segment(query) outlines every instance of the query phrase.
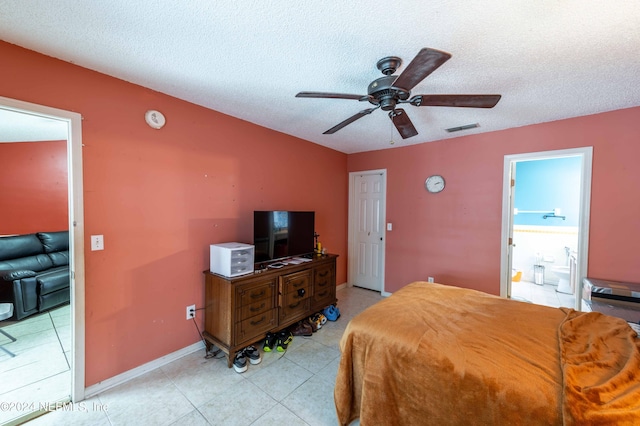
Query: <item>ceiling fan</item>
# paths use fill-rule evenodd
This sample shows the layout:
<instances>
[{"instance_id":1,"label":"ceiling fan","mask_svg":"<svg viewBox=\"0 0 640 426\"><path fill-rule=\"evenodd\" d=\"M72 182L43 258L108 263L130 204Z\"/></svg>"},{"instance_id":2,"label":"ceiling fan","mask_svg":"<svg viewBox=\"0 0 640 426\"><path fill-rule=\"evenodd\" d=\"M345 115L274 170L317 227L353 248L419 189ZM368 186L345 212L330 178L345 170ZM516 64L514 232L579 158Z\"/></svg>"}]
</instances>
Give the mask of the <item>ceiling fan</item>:
<instances>
[{"instance_id":1,"label":"ceiling fan","mask_svg":"<svg viewBox=\"0 0 640 426\"><path fill-rule=\"evenodd\" d=\"M326 131L322 134L332 134L355 121L379 108L386 111L403 139L413 137L418 133L404 109L396 107L400 104L407 103L414 106L434 106L457 107L488 108L494 107L500 99L502 95L444 94L423 94L411 96L411 90L426 77L451 58L451 54L431 48L423 48L403 71L400 75L393 75L402 63L401 58L393 56L382 58L377 63L377 68L385 75L368 84L368 94L364 95L320 92L299 92L295 97L308 98L325 98L348 99L366 101L375 106L359 112Z\"/></svg>"}]
</instances>

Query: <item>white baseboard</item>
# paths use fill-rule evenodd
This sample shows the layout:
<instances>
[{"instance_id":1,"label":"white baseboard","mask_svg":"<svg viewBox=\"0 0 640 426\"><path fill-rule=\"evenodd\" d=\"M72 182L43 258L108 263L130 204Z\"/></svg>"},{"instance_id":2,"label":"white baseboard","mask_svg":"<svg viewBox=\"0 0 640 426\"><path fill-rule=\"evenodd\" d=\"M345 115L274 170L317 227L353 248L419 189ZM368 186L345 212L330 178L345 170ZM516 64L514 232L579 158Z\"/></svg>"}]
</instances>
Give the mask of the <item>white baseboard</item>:
<instances>
[{"instance_id":1,"label":"white baseboard","mask_svg":"<svg viewBox=\"0 0 640 426\"><path fill-rule=\"evenodd\" d=\"M341 284L336 286L336 290L340 290L345 288L349 285L347 284L349 283L345 282Z\"/></svg>"},{"instance_id":2,"label":"white baseboard","mask_svg":"<svg viewBox=\"0 0 640 426\"><path fill-rule=\"evenodd\" d=\"M85 399L96 395L116 386L120 385L141 375L170 363L182 357L199 350L204 350L204 344L201 340L194 344L154 360L135 368L90 386L85 389Z\"/></svg>"}]
</instances>

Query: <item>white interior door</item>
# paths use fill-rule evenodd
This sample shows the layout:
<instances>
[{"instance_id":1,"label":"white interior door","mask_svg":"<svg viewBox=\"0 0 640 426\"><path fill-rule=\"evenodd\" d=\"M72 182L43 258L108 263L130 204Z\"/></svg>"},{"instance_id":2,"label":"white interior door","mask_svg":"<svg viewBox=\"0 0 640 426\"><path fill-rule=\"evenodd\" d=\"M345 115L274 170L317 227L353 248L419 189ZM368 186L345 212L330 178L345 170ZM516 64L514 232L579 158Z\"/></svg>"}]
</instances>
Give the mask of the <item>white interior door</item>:
<instances>
[{"instance_id":1,"label":"white interior door","mask_svg":"<svg viewBox=\"0 0 640 426\"><path fill-rule=\"evenodd\" d=\"M377 170L368 172L352 173L350 177L350 206L349 271L350 281L352 285L383 292L384 271L385 206L386 200L386 171Z\"/></svg>"}]
</instances>

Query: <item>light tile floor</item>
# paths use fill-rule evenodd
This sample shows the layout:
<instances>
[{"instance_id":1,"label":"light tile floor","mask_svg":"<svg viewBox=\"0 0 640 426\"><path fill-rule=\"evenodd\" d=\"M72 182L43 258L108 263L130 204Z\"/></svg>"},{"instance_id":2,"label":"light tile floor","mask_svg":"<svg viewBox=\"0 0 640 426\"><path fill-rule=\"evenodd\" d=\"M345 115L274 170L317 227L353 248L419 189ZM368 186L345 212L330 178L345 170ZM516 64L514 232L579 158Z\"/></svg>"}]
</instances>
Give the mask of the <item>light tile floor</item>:
<instances>
[{"instance_id":1,"label":"light tile floor","mask_svg":"<svg viewBox=\"0 0 640 426\"><path fill-rule=\"evenodd\" d=\"M3 325L3 330L17 339L14 343L0 333L0 343L17 356L12 357L0 350L0 424L4 424L24 412L16 407L15 404L30 406L32 402L61 400L70 394L71 379L70 366L71 332L70 321L70 305L62 307L15 322ZM9 409L1 403L15 403Z\"/></svg>"},{"instance_id":2,"label":"light tile floor","mask_svg":"<svg viewBox=\"0 0 640 426\"><path fill-rule=\"evenodd\" d=\"M531 303L554 307L564 307L575 308L575 296L573 295L555 291L557 286L548 284L540 285L531 282L523 281L512 282L512 299L530 302ZM587 304L583 304L582 309L586 311L591 310Z\"/></svg>"},{"instance_id":3,"label":"light tile floor","mask_svg":"<svg viewBox=\"0 0 640 426\"><path fill-rule=\"evenodd\" d=\"M337 425L333 395L333 390L340 356L338 344L348 322L352 317L383 298L379 293L348 286L337 291L341 316L336 322L329 322L311 337L295 337L286 353L263 353L261 364L249 366L248 372L240 374L227 367L225 359L204 359L204 349L193 353L75 405L51 412L29 422L29 426L56 425L251 425Z\"/></svg>"}]
</instances>

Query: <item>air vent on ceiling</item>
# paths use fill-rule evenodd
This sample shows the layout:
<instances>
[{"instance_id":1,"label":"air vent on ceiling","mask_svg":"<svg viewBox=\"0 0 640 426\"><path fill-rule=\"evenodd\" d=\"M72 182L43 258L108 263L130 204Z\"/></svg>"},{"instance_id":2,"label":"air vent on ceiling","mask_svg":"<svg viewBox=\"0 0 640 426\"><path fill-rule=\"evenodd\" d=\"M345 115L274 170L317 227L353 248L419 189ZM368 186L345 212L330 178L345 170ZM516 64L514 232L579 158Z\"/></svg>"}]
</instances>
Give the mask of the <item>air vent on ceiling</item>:
<instances>
[{"instance_id":1,"label":"air vent on ceiling","mask_svg":"<svg viewBox=\"0 0 640 426\"><path fill-rule=\"evenodd\" d=\"M466 130L479 127L479 124L477 123L473 123L475 124L471 124L445 129L448 132L456 132L464 130Z\"/></svg>"}]
</instances>

